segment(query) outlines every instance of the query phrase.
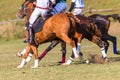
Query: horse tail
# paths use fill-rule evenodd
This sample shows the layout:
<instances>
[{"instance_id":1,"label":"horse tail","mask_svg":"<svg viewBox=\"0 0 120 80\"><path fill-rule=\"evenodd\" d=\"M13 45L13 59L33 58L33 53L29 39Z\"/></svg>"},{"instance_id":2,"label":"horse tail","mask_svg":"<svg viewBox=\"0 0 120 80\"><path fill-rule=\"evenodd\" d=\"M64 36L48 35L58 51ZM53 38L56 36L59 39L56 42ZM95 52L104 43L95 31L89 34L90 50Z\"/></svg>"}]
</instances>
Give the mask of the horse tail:
<instances>
[{"instance_id":1,"label":"horse tail","mask_svg":"<svg viewBox=\"0 0 120 80\"><path fill-rule=\"evenodd\" d=\"M120 16L117 14L113 14L105 16L108 18L111 17L115 20L118 20L120 23Z\"/></svg>"}]
</instances>

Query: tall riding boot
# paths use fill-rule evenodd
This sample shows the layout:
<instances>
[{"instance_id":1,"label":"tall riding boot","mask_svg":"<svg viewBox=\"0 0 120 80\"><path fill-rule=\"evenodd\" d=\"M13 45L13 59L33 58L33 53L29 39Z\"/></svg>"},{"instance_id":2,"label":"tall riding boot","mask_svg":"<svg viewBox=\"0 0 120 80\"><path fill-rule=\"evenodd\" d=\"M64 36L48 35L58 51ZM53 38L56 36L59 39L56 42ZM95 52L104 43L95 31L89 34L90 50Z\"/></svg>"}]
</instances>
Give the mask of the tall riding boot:
<instances>
[{"instance_id":1,"label":"tall riding boot","mask_svg":"<svg viewBox=\"0 0 120 80\"><path fill-rule=\"evenodd\" d=\"M28 41L31 45L34 41L33 36L34 38L33 31L32 27L31 26L28 30L28 32L29 36Z\"/></svg>"}]
</instances>

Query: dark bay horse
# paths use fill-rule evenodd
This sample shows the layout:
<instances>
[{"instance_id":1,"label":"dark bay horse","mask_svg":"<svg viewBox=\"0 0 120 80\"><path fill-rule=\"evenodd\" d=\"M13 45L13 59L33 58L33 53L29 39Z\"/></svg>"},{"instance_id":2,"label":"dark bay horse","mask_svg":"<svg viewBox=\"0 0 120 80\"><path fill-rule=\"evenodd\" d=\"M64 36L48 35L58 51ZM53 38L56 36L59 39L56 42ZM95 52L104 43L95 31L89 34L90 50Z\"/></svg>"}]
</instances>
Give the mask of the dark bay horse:
<instances>
[{"instance_id":1,"label":"dark bay horse","mask_svg":"<svg viewBox=\"0 0 120 80\"><path fill-rule=\"evenodd\" d=\"M27 1L24 1L22 4L20 8L17 13L17 17L21 19L22 18L26 17L25 22L27 27L28 24L28 23L30 16L32 13L35 7L36 6L32 3L29 3L28 6L22 6L23 5L27 3ZM45 49L46 50L42 53L47 54L47 52L48 52L59 43L61 44L61 49L62 47L61 51L62 49L62 58L60 62L65 63L66 47L66 46L65 42L64 42L60 40L56 40L52 41L49 47ZM19 51L17 55L20 56L24 55L25 51L26 53L26 48L20 52ZM32 50L30 53L30 54L27 59L28 63L30 61L31 57L33 54ZM28 37L28 31L26 27L26 29L25 33L27 39ZM41 55L40 60L45 56L43 55Z\"/></svg>"},{"instance_id":2,"label":"dark bay horse","mask_svg":"<svg viewBox=\"0 0 120 80\"><path fill-rule=\"evenodd\" d=\"M56 14L51 17L45 21L45 22L41 31L36 33L35 34L35 38L37 43L40 44L50 41L54 40L54 39L58 38L69 44L72 48L74 54L77 59L79 57L77 53L76 54L76 49L74 41L70 38L71 37L73 37L76 29L76 22L73 17L69 18L68 19L68 15L61 13L60 14ZM26 61L25 59L26 59L31 49L33 50L35 58L35 63L33 67L33 68L37 68L38 66L38 53L37 46L33 44L29 44L28 42L28 45L26 49L26 53L23 55L23 59L21 63L17 68L21 68L25 65ZM71 36L69 37L68 37L69 35Z\"/></svg>"},{"instance_id":3,"label":"dark bay horse","mask_svg":"<svg viewBox=\"0 0 120 80\"><path fill-rule=\"evenodd\" d=\"M117 44L116 37L109 34L108 31L110 26L110 22L111 22L109 18L111 17L112 18L115 20L119 21L120 23L120 18L118 14L105 15L95 14L90 16L87 18L93 19L99 30L101 31L102 35L101 39L106 42L106 47L105 45L106 54L109 46L109 44L108 40L112 42L113 44L113 53L116 54L120 54L120 51L117 50Z\"/></svg>"}]
</instances>

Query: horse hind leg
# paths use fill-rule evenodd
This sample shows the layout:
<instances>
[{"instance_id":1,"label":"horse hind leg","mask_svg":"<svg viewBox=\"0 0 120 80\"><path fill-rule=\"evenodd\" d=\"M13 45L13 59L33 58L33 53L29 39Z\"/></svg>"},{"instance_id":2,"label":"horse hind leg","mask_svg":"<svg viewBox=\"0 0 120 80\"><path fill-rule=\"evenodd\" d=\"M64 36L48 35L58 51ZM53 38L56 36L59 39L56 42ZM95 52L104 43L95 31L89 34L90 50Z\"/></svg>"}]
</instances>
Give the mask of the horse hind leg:
<instances>
[{"instance_id":1,"label":"horse hind leg","mask_svg":"<svg viewBox=\"0 0 120 80\"><path fill-rule=\"evenodd\" d=\"M65 42L61 42L61 46L62 50L61 48L62 54L62 58L61 63L65 63L66 57L66 43Z\"/></svg>"},{"instance_id":2,"label":"horse hind leg","mask_svg":"<svg viewBox=\"0 0 120 80\"><path fill-rule=\"evenodd\" d=\"M117 48L117 44L116 37L114 36L108 35L106 38L113 43L113 50L114 54L118 54ZM120 54L120 53L119 52L119 54Z\"/></svg>"},{"instance_id":3,"label":"horse hind leg","mask_svg":"<svg viewBox=\"0 0 120 80\"><path fill-rule=\"evenodd\" d=\"M65 42L69 44L70 44L71 48L72 46L73 53L76 59L77 58L80 56L77 54L76 45L75 47L75 42L72 40L66 35L61 35L63 36L59 38L61 39ZM74 59L70 57L70 59L68 59L68 61L62 65L70 65L70 64L73 60Z\"/></svg>"},{"instance_id":4,"label":"horse hind leg","mask_svg":"<svg viewBox=\"0 0 120 80\"><path fill-rule=\"evenodd\" d=\"M65 42L69 44L70 44L70 45L72 48L75 58L78 58L79 56L77 53L76 49L75 42L69 38L66 34L62 34L61 36L59 35L60 36L56 35Z\"/></svg>"}]
</instances>

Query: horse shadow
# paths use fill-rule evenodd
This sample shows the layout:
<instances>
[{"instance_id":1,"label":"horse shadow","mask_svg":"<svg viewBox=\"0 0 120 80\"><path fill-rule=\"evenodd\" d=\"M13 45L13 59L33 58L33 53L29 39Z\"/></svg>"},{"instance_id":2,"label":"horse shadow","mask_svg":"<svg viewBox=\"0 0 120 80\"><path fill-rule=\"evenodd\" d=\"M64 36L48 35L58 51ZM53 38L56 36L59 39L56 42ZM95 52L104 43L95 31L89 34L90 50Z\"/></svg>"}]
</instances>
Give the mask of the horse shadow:
<instances>
[{"instance_id":1,"label":"horse shadow","mask_svg":"<svg viewBox=\"0 0 120 80\"><path fill-rule=\"evenodd\" d=\"M90 60L90 63L86 63L86 60L82 59L84 60L77 60L76 62L76 60L71 63L70 65L74 65L87 64L97 64L95 63L99 64L103 64L105 63L100 63L94 62ZM56 64L56 62L50 64L44 65L41 66L43 67L47 67L50 66L48 67L59 66L63 66L61 62L59 60ZM116 62L120 61L120 57L110 57L108 58L109 62L107 63Z\"/></svg>"},{"instance_id":2,"label":"horse shadow","mask_svg":"<svg viewBox=\"0 0 120 80\"><path fill-rule=\"evenodd\" d=\"M120 61L120 57L112 57L108 58L110 61L115 62Z\"/></svg>"}]
</instances>

